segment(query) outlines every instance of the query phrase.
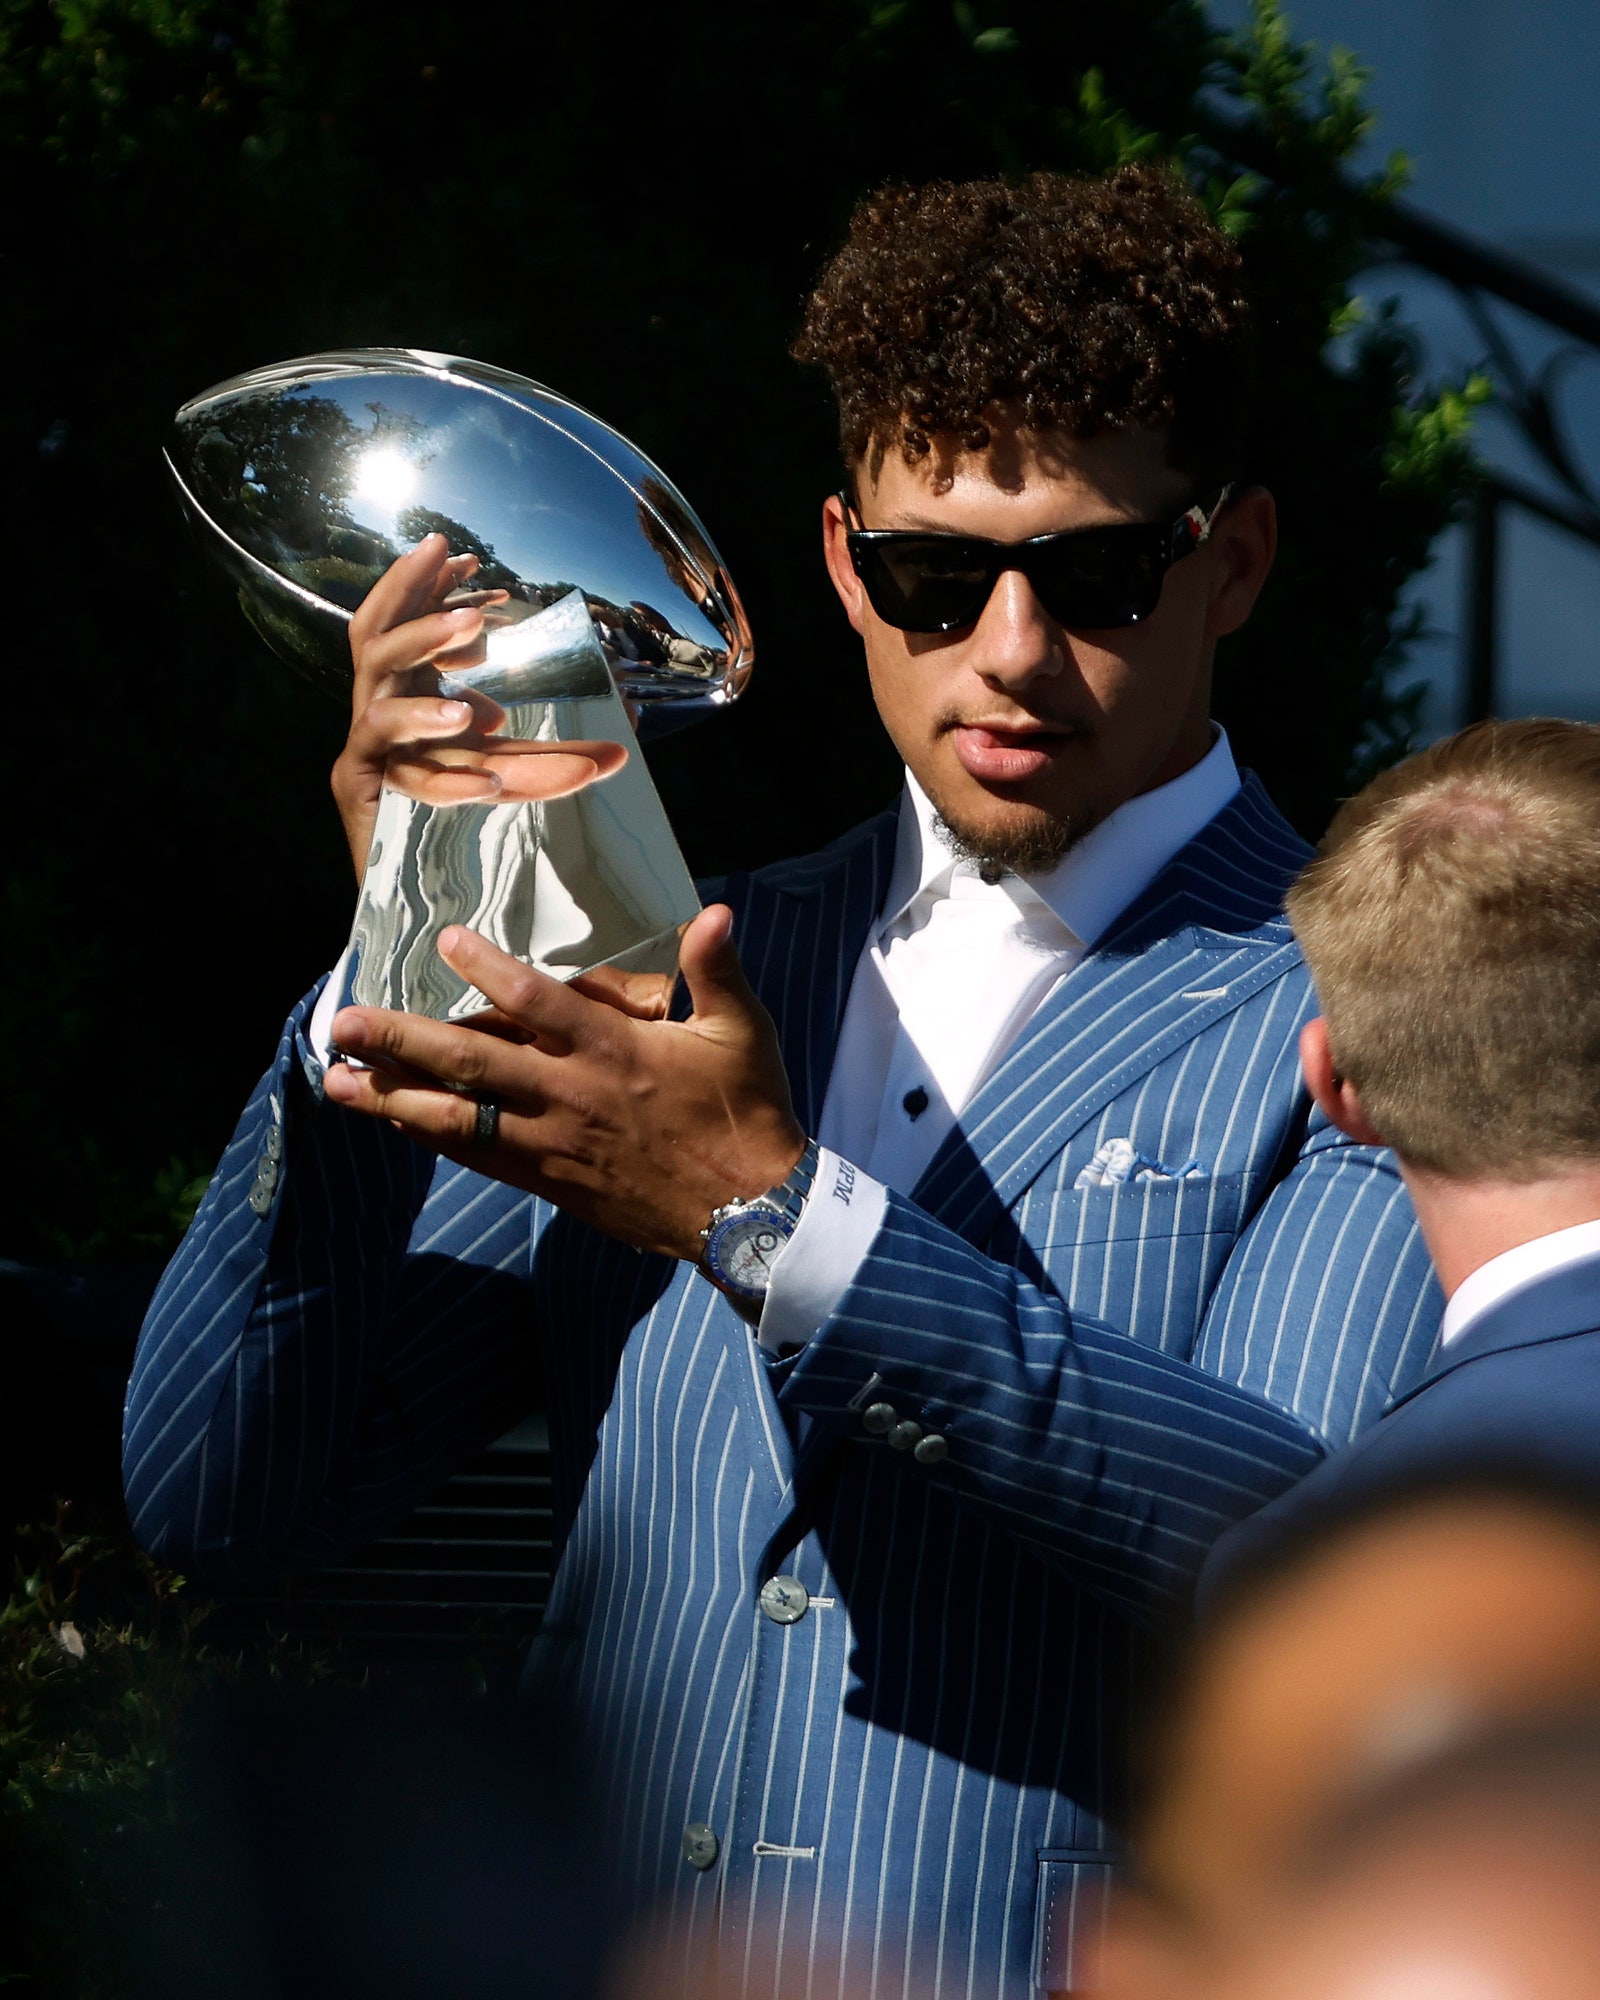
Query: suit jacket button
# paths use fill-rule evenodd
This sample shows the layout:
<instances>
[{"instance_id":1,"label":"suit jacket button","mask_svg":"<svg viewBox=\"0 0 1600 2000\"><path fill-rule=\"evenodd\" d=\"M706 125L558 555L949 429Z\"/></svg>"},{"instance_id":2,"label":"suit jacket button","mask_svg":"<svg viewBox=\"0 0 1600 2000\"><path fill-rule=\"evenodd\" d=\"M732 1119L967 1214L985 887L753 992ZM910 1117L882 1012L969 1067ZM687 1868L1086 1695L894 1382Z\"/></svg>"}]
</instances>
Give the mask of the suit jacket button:
<instances>
[{"instance_id":1,"label":"suit jacket button","mask_svg":"<svg viewBox=\"0 0 1600 2000\"><path fill-rule=\"evenodd\" d=\"M922 1427L914 1421L907 1420L896 1424L889 1433L887 1441L892 1449L903 1451L912 1449L923 1437Z\"/></svg>"},{"instance_id":2,"label":"suit jacket button","mask_svg":"<svg viewBox=\"0 0 1600 2000\"><path fill-rule=\"evenodd\" d=\"M686 1825L682 1839L682 1857L693 1867L702 1872L711 1868L716 1862L719 1852L719 1839L709 1825L697 1822Z\"/></svg>"},{"instance_id":3,"label":"suit jacket button","mask_svg":"<svg viewBox=\"0 0 1600 2000\"><path fill-rule=\"evenodd\" d=\"M263 1218L268 1214L272 1206L273 1194L273 1185L258 1178L248 1194L248 1205L257 1216Z\"/></svg>"},{"instance_id":4,"label":"suit jacket button","mask_svg":"<svg viewBox=\"0 0 1600 2000\"><path fill-rule=\"evenodd\" d=\"M876 1402L866 1408L862 1416L863 1428L872 1435L881 1435L890 1431L896 1423L898 1414L895 1407L885 1402Z\"/></svg>"},{"instance_id":5,"label":"suit jacket button","mask_svg":"<svg viewBox=\"0 0 1600 2000\"><path fill-rule=\"evenodd\" d=\"M264 1157L268 1160L275 1162L281 1158L283 1151L283 1133L281 1125L274 1124L269 1129L264 1142Z\"/></svg>"},{"instance_id":6,"label":"suit jacket button","mask_svg":"<svg viewBox=\"0 0 1600 2000\"><path fill-rule=\"evenodd\" d=\"M948 1444L945 1436L935 1433L930 1433L922 1438L915 1446L913 1452L914 1460L921 1465L928 1466L940 1462L948 1453Z\"/></svg>"},{"instance_id":7,"label":"suit jacket button","mask_svg":"<svg viewBox=\"0 0 1600 2000\"><path fill-rule=\"evenodd\" d=\"M787 1575L778 1575L768 1579L763 1585L758 1598L761 1609L767 1617L782 1625L792 1625L806 1614L810 1603L809 1592L798 1578Z\"/></svg>"}]
</instances>

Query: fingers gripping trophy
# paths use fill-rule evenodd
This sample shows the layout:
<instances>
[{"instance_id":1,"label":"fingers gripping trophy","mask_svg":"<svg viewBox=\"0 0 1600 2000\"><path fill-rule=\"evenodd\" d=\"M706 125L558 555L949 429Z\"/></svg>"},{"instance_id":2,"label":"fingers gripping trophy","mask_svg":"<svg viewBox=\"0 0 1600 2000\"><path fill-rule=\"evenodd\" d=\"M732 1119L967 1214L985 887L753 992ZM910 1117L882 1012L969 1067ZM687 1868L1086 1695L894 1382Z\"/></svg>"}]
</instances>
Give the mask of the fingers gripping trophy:
<instances>
[{"instance_id":1,"label":"fingers gripping trophy","mask_svg":"<svg viewBox=\"0 0 1600 2000\"><path fill-rule=\"evenodd\" d=\"M167 462L188 514L262 638L294 668L335 691L353 687L356 719L334 779L362 882L342 975L342 1001L461 1022L491 1004L437 949L446 928L463 924L522 962L565 981L600 968L671 975L682 930L700 906L635 734L705 714L737 698L749 676L753 650L744 612L717 552L692 510L658 468L597 418L536 382L479 363L418 350L356 349L298 359L228 380L180 409Z\"/></svg>"}]
</instances>

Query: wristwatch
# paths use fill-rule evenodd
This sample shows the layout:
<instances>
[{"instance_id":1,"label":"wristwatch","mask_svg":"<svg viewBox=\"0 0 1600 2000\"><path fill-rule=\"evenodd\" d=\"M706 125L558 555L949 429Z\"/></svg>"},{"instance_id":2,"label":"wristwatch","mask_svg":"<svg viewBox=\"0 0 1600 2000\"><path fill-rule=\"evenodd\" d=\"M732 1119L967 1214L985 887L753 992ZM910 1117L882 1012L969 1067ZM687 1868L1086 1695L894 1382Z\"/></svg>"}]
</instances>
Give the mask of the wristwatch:
<instances>
[{"instance_id":1,"label":"wristwatch","mask_svg":"<svg viewBox=\"0 0 1600 2000\"><path fill-rule=\"evenodd\" d=\"M772 1264L797 1227L819 1163L817 1142L809 1138L797 1164L783 1184L754 1199L732 1202L716 1209L701 1234L706 1244L699 1263L708 1277L737 1302L756 1305L764 1301L770 1282Z\"/></svg>"}]
</instances>

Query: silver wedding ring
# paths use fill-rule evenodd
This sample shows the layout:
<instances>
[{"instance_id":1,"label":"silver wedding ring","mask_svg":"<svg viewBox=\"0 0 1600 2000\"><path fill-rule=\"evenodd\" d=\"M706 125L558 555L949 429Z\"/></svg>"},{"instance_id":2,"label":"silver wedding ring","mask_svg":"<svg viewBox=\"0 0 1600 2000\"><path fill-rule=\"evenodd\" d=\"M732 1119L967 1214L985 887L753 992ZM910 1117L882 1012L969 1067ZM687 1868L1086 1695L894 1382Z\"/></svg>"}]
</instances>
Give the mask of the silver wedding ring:
<instances>
[{"instance_id":1,"label":"silver wedding ring","mask_svg":"<svg viewBox=\"0 0 1600 2000\"><path fill-rule=\"evenodd\" d=\"M485 1096L478 1099L475 1123L469 1144L472 1150L488 1149L496 1140L501 1107L494 1098Z\"/></svg>"}]
</instances>

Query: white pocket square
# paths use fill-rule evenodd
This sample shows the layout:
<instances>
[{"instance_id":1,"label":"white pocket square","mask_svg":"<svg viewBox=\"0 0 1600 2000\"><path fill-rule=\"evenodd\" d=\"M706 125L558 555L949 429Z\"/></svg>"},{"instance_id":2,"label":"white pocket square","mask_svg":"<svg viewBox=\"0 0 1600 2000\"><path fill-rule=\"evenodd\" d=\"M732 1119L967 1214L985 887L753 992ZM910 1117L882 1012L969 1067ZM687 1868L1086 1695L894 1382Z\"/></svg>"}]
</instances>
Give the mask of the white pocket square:
<instances>
[{"instance_id":1,"label":"white pocket square","mask_svg":"<svg viewBox=\"0 0 1600 2000\"><path fill-rule=\"evenodd\" d=\"M1098 1147L1091 1160L1079 1172L1073 1184L1075 1190L1121 1184L1131 1181L1176 1180L1201 1172L1199 1160L1191 1158L1178 1167L1172 1167L1136 1150L1131 1140L1125 1137L1108 1140Z\"/></svg>"}]
</instances>

